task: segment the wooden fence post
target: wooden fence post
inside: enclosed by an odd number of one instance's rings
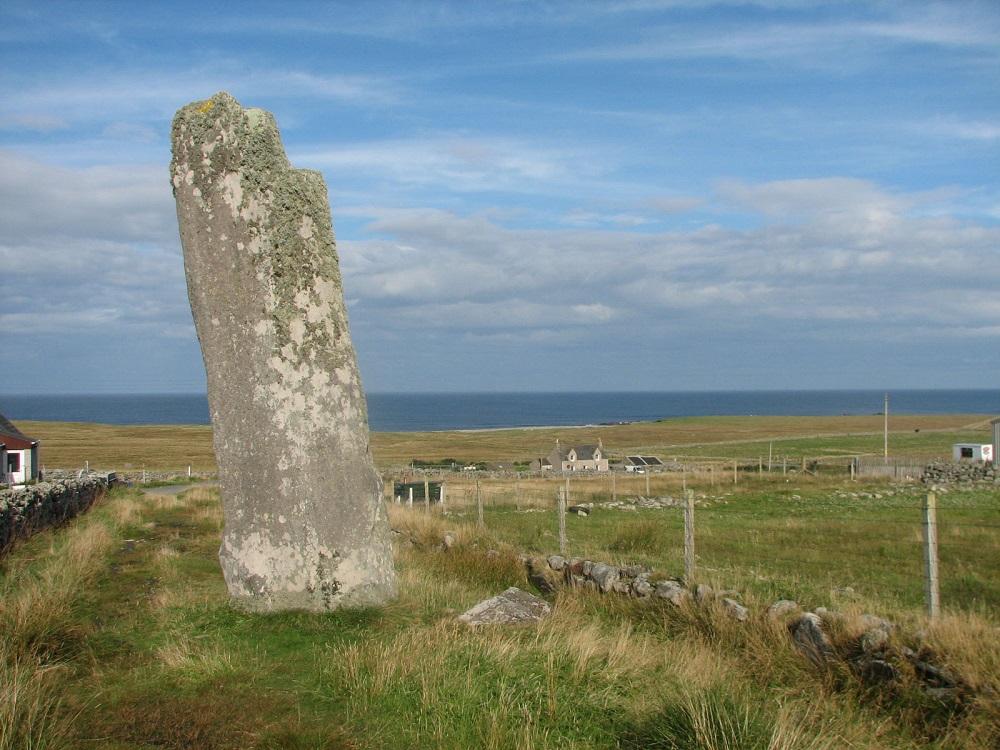
[[[485,526],[484,517],[484,511],[479,477],[476,477],[476,490],[477,512],[477,522],[479,527],[481,528]]]
[[[430,510],[430,484],[429,480],[425,479],[424,484],[424,506],[425,514],[429,514]]]
[[[733,482],[734,486],[738,484],[738,467],[737,460],[734,459],[733,464]]]
[[[440,504],[442,513],[444,513],[446,508],[446,482],[442,480],[440,484]]]
[[[408,488],[408,495],[407,506],[412,508],[413,504],[414,494],[412,484]]]
[[[565,500],[568,505],[570,501],[570,477],[567,475],[565,478]]]
[[[646,497],[650,497],[651,493],[650,492],[650,475],[648,467],[645,471]]]
[[[615,502],[617,501],[616,476],[612,470],[611,474],[612,496],[612,501]]]
[[[769,448],[768,469],[769,474],[772,470],[773,446],[773,442],[769,442]]]
[[[515,509],[518,510],[520,509],[520,497],[521,499],[519,477],[515,481]]]
[[[925,598],[928,617],[933,620],[940,615],[940,603],[938,565],[936,506],[936,495],[933,491],[927,493],[923,509],[924,552],[925,566]]]
[[[694,494],[691,489],[686,492],[684,512],[684,551],[685,583],[689,585],[694,580],[695,566],[694,535]]]
[[[560,488],[558,503],[558,516],[559,546],[560,554],[565,556],[567,548],[566,525],[566,520],[567,498],[565,488]]]

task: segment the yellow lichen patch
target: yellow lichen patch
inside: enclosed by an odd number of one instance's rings
[[[212,109],[215,103],[211,100],[206,100],[197,107],[197,111],[201,113],[205,113]]]

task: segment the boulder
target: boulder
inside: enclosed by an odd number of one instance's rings
[[[747,608],[735,600],[727,597],[722,599],[723,610],[732,618],[741,622],[745,622],[748,618],[749,612]]]
[[[790,600],[783,600],[778,600],[771,604],[767,611],[768,617],[775,620],[783,618],[786,615],[795,612],[799,610],[799,606],[797,602]]]
[[[798,650],[817,666],[821,666],[834,657],[835,653],[831,642],[822,628],[822,621],[818,614],[805,612],[788,627],[794,643]]]
[[[562,571],[566,566],[567,562],[565,558],[559,555],[552,555],[547,558],[548,566],[554,571]]]
[[[551,607],[545,600],[514,587],[510,587],[500,594],[477,604],[459,616],[459,620],[473,627],[487,625],[523,625],[537,622],[551,613]]]
[[[690,592],[675,581],[670,580],[657,583],[655,587],[655,596],[659,598],[665,599],[676,606],[681,606],[691,598]]]
[[[645,598],[650,596],[653,592],[653,587],[645,577],[635,577],[631,583],[632,594],[639,598]]]
[[[619,568],[602,563],[595,563],[592,567],[589,576],[604,594],[612,590],[614,582],[618,580],[619,576]]]

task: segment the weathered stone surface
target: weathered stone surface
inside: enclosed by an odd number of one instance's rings
[[[349,331],[325,185],[319,172],[290,168],[273,116],[259,109],[244,109],[225,92],[180,109],[173,121],[171,178],[176,201],[190,301],[206,367],[214,444],[219,468],[225,520],[220,559],[230,595],[248,608],[263,610],[298,608],[316,610],[381,603],[396,595],[389,534],[380,485],[370,452],[366,405]]]
[[[634,596],[641,598],[645,598],[649,596],[653,593],[653,586],[645,577],[639,576],[633,579],[631,583],[631,589]]]
[[[456,537],[454,533],[450,532],[445,532],[442,538],[442,549],[445,551],[451,550],[455,546],[456,542]]]
[[[734,599],[726,597],[722,599],[723,610],[732,618],[743,623],[748,619],[749,613],[748,609]]]
[[[656,584],[655,591],[655,595],[660,598],[666,599],[676,606],[681,606],[691,598],[690,592],[675,581],[663,581]]]
[[[510,587],[500,594],[477,604],[457,618],[471,626],[490,625],[513,625],[526,624],[539,621],[551,612],[551,606],[544,600],[514,587]]]
[[[604,593],[611,591],[614,583],[619,578],[619,568],[602,563],[594,563],[588,576],[590,577]]]
[[[562,571],[566,566],[566,562],[565,558],[559,555],[551,555],[547,558],[548,566],[554,571]]]
[[[793,641],[800,652],[816,665],[822,665],[835,656],[831,642],[822,628],[822,619],[815,613],[807,612],[792,623],[789,628]]]
[[[779,619],[790,613],[797,611],[800,608],[796,601],[788,600],[778,600],[769,606],[767,613],[771,619]]]
[[[714,599],[714,592],[712,587],[706,584],[698,584],[695,591],[695,599],[700,603],[704,603]]]
[[[882,628],[872,628],[864,632],[860,640],[860,646],[863,652],[868,653],[874,653],[882,651],[888,646],[889,640],[889,632]]]

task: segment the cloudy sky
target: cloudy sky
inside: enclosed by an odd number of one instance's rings
[[[706,1],[371,3],[43,3],[6,0],[0,7],[0,337],[4,352],[0,392],[192,392],[204,389],[203,369],[187,302],[169,175],[169,122],[178,107],[221,90],[275,113],[293,164],[322,170],[328,182],[353,335],[367,389],[375,391],[995,387],[1000,376],[1000,4],[985,2]]]

